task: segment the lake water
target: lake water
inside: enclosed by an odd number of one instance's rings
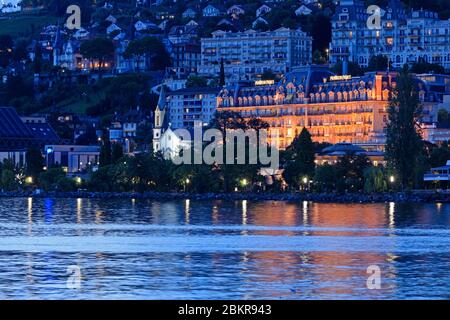
[[[450,299],[450,204],[335,204],[237,201],[233,202],[218,201],[204,202],[183,201],[163,202],[140,200],[111,200],[4,198],[0,200],[0,299],[317,299]],[[380,271],[380,289],[368,289],[368,266]]]

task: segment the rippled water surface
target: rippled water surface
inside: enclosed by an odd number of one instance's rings
[[[178,201],[166,202],[139,200],[37,199],[18,198],[9,199],[0,199],[0,299],[287,299],[450,299],[450,204],[334,204],[238,201],[234,202],[215,201],[209,202]],[[369,266],[379,266],[382,288],[369,290],[367,284]],[[80,270],[81,280],[66,272],[74,266]]]

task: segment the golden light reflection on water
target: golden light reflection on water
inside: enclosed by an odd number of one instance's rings
[[[185,201],[185,222],[186,224],[190,224],[190,201],[191,200],[187,199]]]
[[[82,217],[83,203],[83,199],[81,198],[77,198],[77,206],[76,211],[77,219],[77,223],[80,224],[82,223]]]
[[[294,236],[298,237],[319,236],[323,238],[323,251],[311,251],[309,247],[302,248],[297,252],[268,251],[264,252],[249,251],[229,253],[219,252],[204,254],[200,260],[199,253],[182,253],[162,255],[158,263],[169,257],[175,267],[178,260],[185,263],[178,270],[185,278],[194,277],[199,265],[220,273],[223,268],[230,268],[222,277],[221,282],[235,273],[239,276],[232,281],[243,290],[248,290],[247,298],[252,298],[253,289],[263,290],[273,298],[300,296],[304,293],[301,287],[306,285],[315,296],[333,295],[337,298],[341,295],[357,296],[362,292],[367,296],[375,297],[387,291],[394,292],[401,286],[401,273],[398,269],[398,261],[402,259],[395,252],[371,250],[365,251],[326,250],[328,239],[334,237],[349,237],[350,242],[355,238],[367,236],[396,236],[398,228],[402,227],[406,215],[408,224],[432,224],[437,215],[430,211],[430,207],[447,212],[448,208],[441,204],[434,204],[427,207],[411,206],[406,208],[401,204],[390,203],[382,204],[323,204],[307,202],[298,203],[237,201],[232,204],[220,201],[199,204],[195,201],[186,200],[182,202],[159,203],[153,202],[144,210],[151,209],[151,224],[164,223],[179,223],[209,225],[240,225],[245,228],[238,234],[251,235]],[[114,215],[109,213],[116,209],[112,204],[91,205],[91,200],[76,199],[76,220],[77,224],[94,222],[98,224],[109,223]],[[110,253],[97,252],[94,260],[96,291],[106,290],[105,284],[101,279],[110,275]],[[43,209],[42,200],[29,198],[22,203],[21,214],[27,213],[28,228],[30,235],[32,223],[37,232]],[[367,269],[368,265],[379,265],[382,269],[382,291],[366,289]],[[26,253],[26,283],[33,285],[40,281],[33,266],[42,254]],[[82,267],[87,254],[80,254],[75,261]],[[75,223],[73,199],[71,201],[70,220]],[[255,231],[244,227],[263,226],[269,229]],[[55,217],[61,214],[62,208],[56,202]],[[270,227],[298,227],[293,229],[272,230]],[[125,224],[134,224],[133,217],[128,217]],[[129,209],[130,204],[128,200],[120,209]],[[135,210],[141,209],[141,200]],[[43,258],[51,260],[53,256],[49,255]],[[160,275],[164,275],[165,270],[161,268]],[[96,231],[101,234],[107,228]],[[437,218],[444,217],[441,211]],[[199,205],[203,211],[199,215]],[[236,258],[229,258],[234,254]]]
[[[395,259],[391,253],[330,251],[308,252],[309,248],[305,247],[303,252],[283,254],[279,252],[251,252],[247,259],[254,261],[253,268],[258,268],[258,273],[266,283],[282,282],[286,285],[295,289],[296,285],[303,281],[309,281],[311,286],[315,287],[315,294],[319,295],[332,293],[341,295],[354,294],[359,290],[366,290],[366,282],[362,281],[355,283],[354,278],[367,279],[366,268],[370,265],[384,265]],[[314,227],[310,230],[296,234],[292,231],[283,230],[281,231],[271,230],[256,233],[268,235],[324,236],[324,246],[327,241],[325,237],[360,236],[370,236],[383,235],[379,228],[386,226],[385,214],[380,209],[385,206],[380,205],[324,204],[303,202],[299,205],[279,202],[270,204],[264,203],[256,203],[247,209],[247,219],[255,225],[262,226],[278,226],[293,227],[301,225]],[[389,227],[394,228],[394,206],[390,205],[387,209]],[[289,296],[293,292],[274,292],[274,297]],[[395,277],[395,269],[391,268],[388,272],[390,278]],[[344,229],[359,229],[357,234],[351,230]],[[325,233],[319,228],[328,228]],[[284,270],[284,272],[275,272],[275,270]]]

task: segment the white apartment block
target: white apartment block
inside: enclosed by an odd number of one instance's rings
[[[450,20],[440,20],[437,13],[423,10],[416,11],[408,10],[397,0],[391,0],[386,8],[382,8],[381,29],[368,29],[367,22],[369,15],[363,1],[357,0],[341,0],[332,21],[332,41],[330,45],[330,62],[333,64],[341,60],[348,59],[348,61],[356,62],[362,66],[367,67],[372,56],[377,55],[387,55],[394,68],[401,68],[405,63],[412,64],[421,58],[430,63],[439,64],[450,70]]]
[[[192,128],[195,126],[203,126],[208,124],[213,117],[216,110],[217,97],[221,88],[209,87],[202,88],[188,88],[174,91],[167,94],[167,105],[166,109],[168,113],[168,118],[171,128],[175,129],[182,128]]]
[[[225,75],[226,81],[229,83],[241,80],[259,80],[261,76],[266,70],[271,70],[274,74],[282,75],[289,71],[292,67],[305,65],[311,63],[312,57],[312,39],[304,32],[300,30],[293,30],[285,28],[280,28],[274,31],[258,32],[254,30],[250,30],[235,33],[220,31],[216,31],[212,33],[212,38],[201,38],[201,62],[198,68],[198,73],[207,76],[219,77],[222,58],[224,62]]]

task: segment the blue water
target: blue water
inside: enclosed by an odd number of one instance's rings
[[[432,299],[450,299],[450,204],[334,204],[238,201],[234,202],[216,201],[207,202],[179,201],[163,202],[140,200],[113,200],[0,198],[0,299]],[[368,289],[368,266],[377,266],[380,271],[380,289]],[[67,279],[74,279],[67,271],[68,267],[80,269],[77,286],[71,286]]]

